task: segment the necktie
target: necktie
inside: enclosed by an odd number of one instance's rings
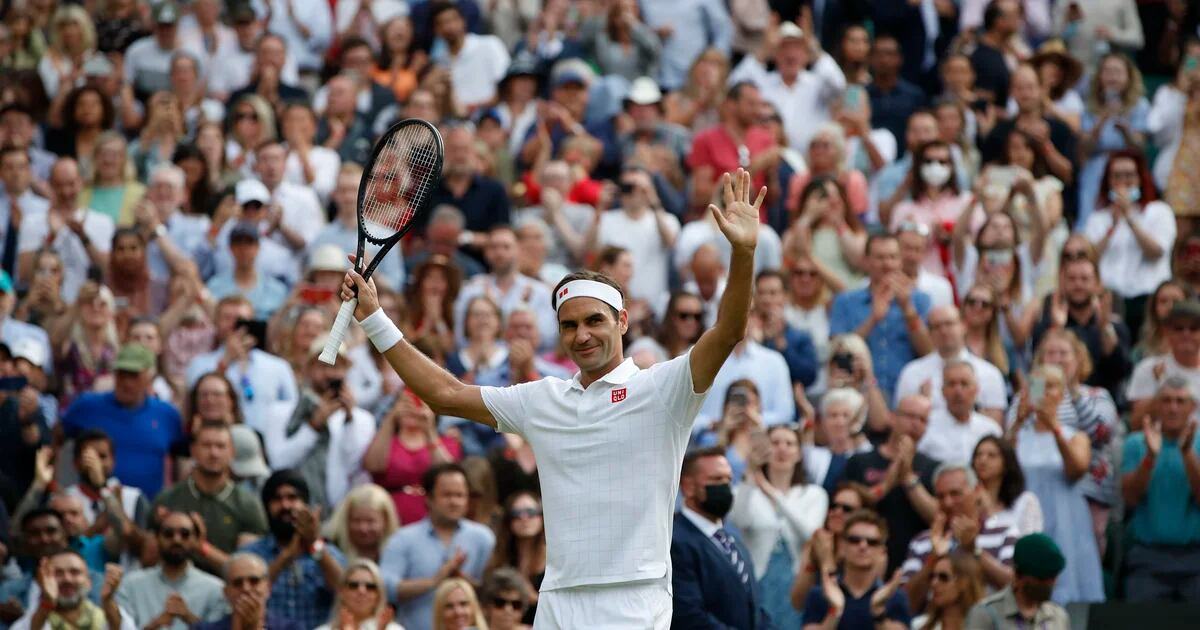
[[[721,528],[714,533],[713,537],[720,545],[732,565],[738,574],[743,585],[748,583],[750,577],[746,563],[739,553],[732,537],[729,532]]]

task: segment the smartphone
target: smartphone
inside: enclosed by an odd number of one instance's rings
[[[749,396],[743,389],[739,388],[729,393],[728,398],[728,404],[744,407],[748,404]]]
[[[990,103],[987,99],[980,98],[971,102],[970,106],[972,110],[983,112],[987,111]]]
[[[0,378],[0,392],[17,392],[25,388],[27,384],[27,379],[23,376],[11,376]]]
[[[344,384],[344,379],[340,378],[331,379],[328,383],[329,388],[328,391],[333,395],[341,394],[340,393]]]
[[[846,352],[841,352],[833,355],[832,360],[834,366],[848,373],[853,373],[854,356],[850,353]]]
[[[852,111],[856,111],[860,110],[864,91],[862,87],[857,85],[851,85],[845,90],[843,97],[843,104],[845,109]]]
[[[301,301],[306,304],[313,305],[322,305],[329,301],[334,297],[335,293],[334,289],[318,285],[306,284],[299,287],[299,296]]]
[[[1191,72],[1195,70],[1200,67],[1200,57],[1194,56],[1190,56],[1185,59],[1183,66],[1183,70],[1186,72]]]
[[[246,331],[255,338],[255,348],[265,351],[267,338],[267,322],[263,320],[238,319],[235,328]]]
[[[1035,408],[1040,406],[1045,396],[1045,389],[1046,383],[1044,377],[1036,376],[1030,378],[1030,402]]]

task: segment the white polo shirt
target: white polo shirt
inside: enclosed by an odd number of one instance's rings
[[[506,388],[482,387],[483,400],[497,421],[499,431],[522,435],[533,447],[540,473],[547,545],[546,573],[541,587],[542,592],[576,586],[610,584],[663,578],[669,575],[672,522],[682,463],[693,420],[706,395],[693,392],[689,353],[642,371],[629,359],[584,390],[578,372],[570,381],[551,377]]]
[[[944,409],[937,409],[932,412],[925,433],[917,445],[917,451],[931,458],[944,463],[949,462],[969,464],[975,448],[981,438],[990,435],[999,437],[1003,434],[1000,424],[994,420],[973,411],[967,422],[961,423]]]
[[[945,361],[937,351],[906,363],[901,371],[895,387],[895,401],[905,396],[920,393],[920,389],[927,381],[931,383],[929,395],[933,409],[944,409],[946,405],[942,392]],[[979,407],[983,409],[1007,409],[1007,391],[1004,376],[994,365],[963,348],[956,358],[967,362],[973,367],[978,388],[977,401]]]

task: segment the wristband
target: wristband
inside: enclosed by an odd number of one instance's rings
[[[827,619],[837,618],[840,617],[840,611],[838,607],[830,605],[828,611],[826,618]]]
[[[319,562],[325,550],[325,544],[323,540],[317,539],[311,546],[309,552],[312,559]]]
[[[388,318],[383,309],[379,308],[373,313],[359,322],[363,330],[378,352],[383,353],[391,348],[404,338],[402,333],[396,325]]]
[[[1147,455],[1141,462],[1140,466],[1143,470],[1152,471],[1155,466],[1156,462],[1156,457]]]

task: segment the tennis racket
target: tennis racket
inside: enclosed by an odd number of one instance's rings
[[[426,120],[406,119],[390,127],[376,143],[360,181],[357,203],[358,213],[358,237],[355,270],[368,280],[382,259],[416,222],[416,217],[426,211],[432,191],[440,177],[444,155],[443,141],[437,129]],[[355,296],[341,305],[319,360],[330,365],[335,363],[339,348],[353,319],[358,300]],[[366,242],[381,246],[370,263],[363,267]]]

